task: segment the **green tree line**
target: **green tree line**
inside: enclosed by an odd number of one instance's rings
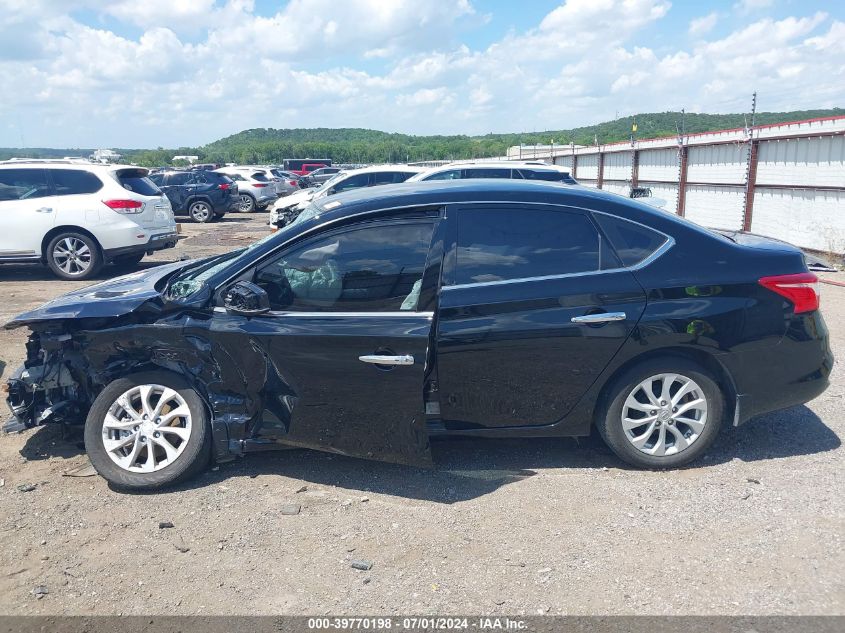
[[[636,138],[650,138],[675,135],[682,129],[687,133],[692,133],[743,127],[751,119],[744,114],[711,114],[665,112],[640,114],[584,127],[528,133],[487,134],[480,136],[452,135],[416,136],[359,128],[249,129],[196,148],[118,149],[125,161],[149,167],[171,165],[174,155],[198,155],[201,162],[252,164],[277,164],[288,158],[329,158],[338,163],[372,163],[481,158],[504,155],[509,147],[521,144],[591,145],[597,141],[602,144],[628,140],[632,133],[632,124],[637,124]],[[758,125],[845,114],[845,108],[832,109],[758,113],[755,120]],[[91,155],[91,149],[0,148],[0,160],[16,156],[42,158]]]

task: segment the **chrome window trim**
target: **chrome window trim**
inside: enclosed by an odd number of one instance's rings
[[[442,292],[453,289],[471,288],[537,281],[544,281],[620,272],[625,271],[635,271],[646,267],[661,256],[675,245],[675,241],[673,237],[654,228],[624,217],[608,213],[570,205],[552,205],[548,203],[516,203],[520,204],[543,204],[547,206],[555,206],[581,210],[590,213],[598,214],[631,223],[663,236],[665,240],[662,245],[641,261],[634,265],[602,270],[595,270],[564,274],[539,276],[460,284],[446,285],[441,287]],[[604,237],[599,226],[599,238]]]
[[[419,317],[428,320],[432,320],[434,315],[433,311],[389,311],[355,312],[349,311],[345,312],[339,311],[334,312],[326,311],[271,311],[262,314],[254,315],[255,316],[292,317],[305,317],[309,318],[322,317],[341,317],[345,318],[358,317],[370,317],[374,318],[393,317]],[[225,307],[217,306],[213,308],[213,312],[218,313],[228,313]]]
[[[368,216],[406,209],[440,207],[444,213],[448,213],[448,207],[467,205],[527,205],[579,210],[594,214],[600,214],[632,223],[665,236],[668,240],[648,257],[634,266],[581,273],[574,273],[536,278],[527,278],[449,286],[438,284],[439,289],[443,291],[453,288],[520,282],[538,279],[552,279],[612,272],[639,270],[650,264],[676,244],[674,238],[654,228],[623,216],[571,204],[529,201],[497,200],[474,200],[452,201],[447,200],[401,205],[368,210],[350,217],[365,221]],[[296,237],[281,244],[275,250],[232,275],[215,287],[213,291],[215,295],[224,287],[251,267],[258,265],[259,261],[269,259],[295,241],[303,241],[319,234],[324,227],[315,226]],[[318,206],[319,210],[313,218],[319,218],[326,210]],[[581,185],[566,185],[582,189],[586,188]],[[554,183],[549,186],[561,186]],[[341,228],[355,225],[351,224]]]

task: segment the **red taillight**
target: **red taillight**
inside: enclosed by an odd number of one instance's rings
[[[263,188],[268,186],[268,184],[264,183],[254,183],[254,185],[253,186],[257,188]]]
[[[820,302],[817,276],[810,272],[772,276],[762,278],[758,281],[762,286],[777,293],[792,303],[796,314],[811,312],[819,308]]]
[[[289,183],[290,186],[297,186],[298,182],[294,180],[290,180]]]
[[[218,189],[222,190],[226,190],[230,189],[230,185],[227,183],[222,183],[218,185]]]
[[[104,200],[103,203],[111,209],[120,213],[130,214],[135,213],[141,213],[142,211],[143,203],[139,201],[127,199],[113,199],[109,200]]]

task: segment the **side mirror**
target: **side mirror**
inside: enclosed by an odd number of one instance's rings
[[[229,288],[224,295],[224,306],[229,313],[244,316],[253,316],[263,314],[270,311],[269,297],[263,289],[254,283],[245,281],[239,281]]]

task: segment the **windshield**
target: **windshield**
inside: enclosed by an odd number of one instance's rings
[[[222,255],[206,259],[199,260],[183,269],[169,280],[164,295],[167,300],[180,300],[192,295],[202,288],[206,281],[226,267],[231,262],[240,256],[248,254],[265,242],[276,237],[279,233],[270,233],[263,238],[244,248],[238,249]]]

